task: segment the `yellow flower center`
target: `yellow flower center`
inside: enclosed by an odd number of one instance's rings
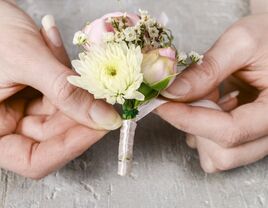
[[[114,65],[108,65],[105,67],[105,71],[107,75],[112,76],[116,76],[117,74],[117,67]]]

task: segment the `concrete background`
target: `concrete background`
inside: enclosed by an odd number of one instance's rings
[[[3,170],[0,171],[0,208],[89,208],[93,207],[104,208],[108,207],[117,208],[135,208],[139,207],[146,208],[171,208],[175,207],[192,208],[204,208],[208,207],[227,208],[255,208],[268,207],[268,184],[267,180],[268,158],[255,164],[219,174],[207,175],[201,170],[196,152],[186,147],[183,134],[155,116],[152,115],[140,122],[136,137],[134,154],[135,158],[132,176],[124,178],[117,176],[117,163],[118,131],[109,134],[79,158],[73,161],[64,168],[39,181],[33,181]],[[248,1],[243,0],[121,0],[121,3],[116,0],[105,0],[99,1],[87,0],[19,0],[19,5],[24,9],[40,24],[40,20],[43,15],[50,13],[54,15],[60,28],[70,56],[74,58],[77,52],[75,48],[71,43],[74,32],[80,29],[87,20],[92,20],[108,12],[118,10],[136,11],[140,8],[148,9],[153,15],[157,16],[162,11],[166,12],[170,18],[169,26],[174,32],[177,46],[186,51],[195,49],[199,52],[204,52],[229,25],[244,15],[248,14],[249,8]]]

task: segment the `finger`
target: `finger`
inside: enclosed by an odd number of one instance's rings
[[[191,148],[195,149],[196,147],[196,136],[191,134],[186,134],[186,144]],[[219,97],[219,90],[217,89],[215,90],[204,98],[204,99],[214,101],[214,102],[218,101]],[[211,105],[206,106],[208,107]],[[195,105],[195,103],[192,104]],[[207,105],[205,104],[204,104],[205,106]]]
[[[208,172],[214,172],[227,170],[246,165],[250,164],[259,160],[265,157],[268,153],[268,137],[266,136],[253,141],[246,143],[236,147],[232,148],[223,148],[217,144],[211,141],[204,138],[198,138],[197,141],[199,151],[200,155],[204,154],[208,155],[213,164],[215,168]],[[203,163],[206,163],[205,158]]]
[[[186,134],[186,144],[191,148],[195,149],[197,147],[196,144],[196,136],[195,136],[191,134]]]
[[[22,134],[28,137],[33,138],[37,141],[44,141],[57,135],[59,135],[63,134],[71,128],[77,125],[77,123],[72,120],[59,111],[58,112],[50,116],[46,116],[42,115],[38,116],[37,115],[33,116],[28,116],[22,119],[18,126],[17,130],[15,131],[19,134]]]
[[[257,102],[241,106],[229,113],[219,111],[221,110],[208,109],[206,105],[217,106],[216,104],[210,101],[205,101],[204,107],[189,106],[189,105],[181,103],[167,103],[157,109],[156,112],[161,117],[176,127],[188,133],[210,139],[223,146],[229,147],[244,143],[266,135],[268,131],[267,122],[268,124],[268,118],[263,114],[267,114],[267,104],[261,102]],[[204,104],[199,102],[195,105],[199,106]],[[251,124],[253,120],[255,124]]]
[[[212,143],[213,145],[213,142],[205,138],[193,135],[191,135],[191,141],[195,148],[197,148],[198,154],[199,154],[200,164],[203,170],[208,173],[214,173],[219,171],[214,164],[209,154],[209,150],[211,150],[207,144],[206,146],[206,141]],[[203,102],[201,99],[201,101],[193,103],[194,106],[198,106],[205,107],[217,110],[221,110],[218,106],[211,102],[207,102],[203,100]],[[191,134],[186,134],[189,135]]]
[[[204,151],[204,149],[202,145],[206,144],[205,143],[197,142],[202,139],[204,138],[196,137],[196,143],[198,148],[197,149],[199,155],[200,163],[200,164],[203,170],[208,173],[214,173],[219,171],[217,167],[215,166],[214,161],[213,161],[208,153],[208,151]]]
[[[42,22],[43,28],[42,27],[41,30],[41,34],[44,40],[51,51],[58,60],[63,64],[67,66],[70,66],[70,61],[64,46],[63,44],[59,46],[55,45],[50,39],[54,38],[49,36],[54,34],[56,34],[56,38],[60,38],[59,42],[62,42],[62,37],[61,39],[60,33],[56,25],[56,24],[51,33],[47,33],[44,27],[48,27],[46,25],[48,21],[54,21],[55,23],[53,16],[49,15],[47,15],[42,18]],[[36,115],[50,115],[54,114],[57,110],[57,108],[53,105],[50,102],[46,97],[42,97],[31,102],[30,106],[28,106],[27,110],[27,114]],[[51,20],[48,19],[53,19]]]
[[[53,16],[51,15],[47,15],[42,18],[42,24],[43,28],[41,28],[41,34],[47,45],[56,58],[63,64],[66,66],[70,67],[71,65],[70,60],[65,49],[61,36],[56,24]],[[51,28],[50,29],[52,23],[54,26]]]
[[[0,136],[1,136],[12,133],[15,131],[17,124],[23,115],[25,104],[26,102],[23,100],[14,100],[0,104]]]
[[[214,102],[217,102],[219,99],[220,94],[218,89],[217,88],[214,90],[206,96],[203,98],[202,99],[206,100],[210,100]]]
[[[239,91],[234,91],[224,96],[219,100],[218,104],[221,108],[222,109],[224,110],[222,111],[230,111],[237,107],[238,105],[238,100],[237,96],[239,95]]]
[[[27,114],[25,115],[48,115],[46,116],[54,114],[58,111],[56,107],[50,103],[50,102],[46,97],[42,97],[34,100],[28,105],[25,113]]]
[[[205,96],[215,88],[228,76],[237,70],[246,66],[249,64],[250,57],[253,52],[254,54],[254,44],[250,36],[247,31],[240,26],[234,26],[225,32],[214,45],[214,46],[205,53],[204,59],[202,65],[194,65],[184,71],[180,74],[169,88],[162,94],[167,98],[174,99],[180,101],[191,101],[199,99]],[[239,58],[237,57],[239,54]]]
[[[15,94],[24,88],[26,87],[23,85],[16,85],[14,86],[1,87],[0,92],[0,102],[1,102]]]
[[[268,12],[268,2],[265,0],[250,0],[250,6],[251,12],[252,14],[263,13]]]
[[[77,126],[70,129],[64,134],[50,139],[44,142],[39,143],[33,140],[23,136],[17,135],[9,135],[1,138],[0,143],[0,150],[1,154],[0,161],[0,166],[6,169],[20,174],[25,176],[37,179],[41,178],[65,165],[67,163],[80,155],[85,151],[93,144],[99,140],[106,132],[100,131],[93,131],[85,127],[81,126]]]
[[[16,0],[5,0],[6,2],[10,2],[12,4],[16,5],[16,3],[17,5]]]
[[[65,66],[55,59],[54,55],[45,50],[40,50],[39,60],[34,62],[30,67],[35,72],[23,77],[26,79],[21,81],[27,83],[42,92],[50,101],[50,102],[67,115],[78,122],[86,126],[97,129],[106,129],[111,130],[116,129],[121,126],[122,121],[121,118],[111,105],[99,100],[94,100],[93,96],[87,92],[72,85],[67,81],[67,77],[76,73]],[[46,23],[42,23],[47,26],[43,28],[45,29],[49,39],[54,38],[51,42],[57,46],[54,47],[60,47],[60,39],[57,32],[55,32],[55,23],[52,18],[48,18]]]

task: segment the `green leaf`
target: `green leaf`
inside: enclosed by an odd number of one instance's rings
[[[156,83],[151,86],[150,87],[155,90],[160,92],[161,91],[165,89],[165,87],[166,89],[168,85],[172,79],[173,78],[179,74],[180,73],[176,73],[172,75],[171,75],[160,81]]]
[[[134,106],[134,107],[138,107],[139,105],[143,104],[156,97],[159,95],[159,92],[155,90],[148,85],[144,83],[142,83],[138,91],[142,93],[145,97],[146,98],[142,101],[140,101],[136,100]]]
[[[151,88],[157,91],[160,91],[164,89],[168,86],[169,83],[172,78],[173,77],[168,77],[164,79],[151,86]]]

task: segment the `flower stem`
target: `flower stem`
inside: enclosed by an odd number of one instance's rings
[[[135,118],[138,113],[138,111],[136,107],[135,106],[135,100],[126,100],[122,107],[123,109],[123,111],[122,116],[124,120],[130,120]]]

